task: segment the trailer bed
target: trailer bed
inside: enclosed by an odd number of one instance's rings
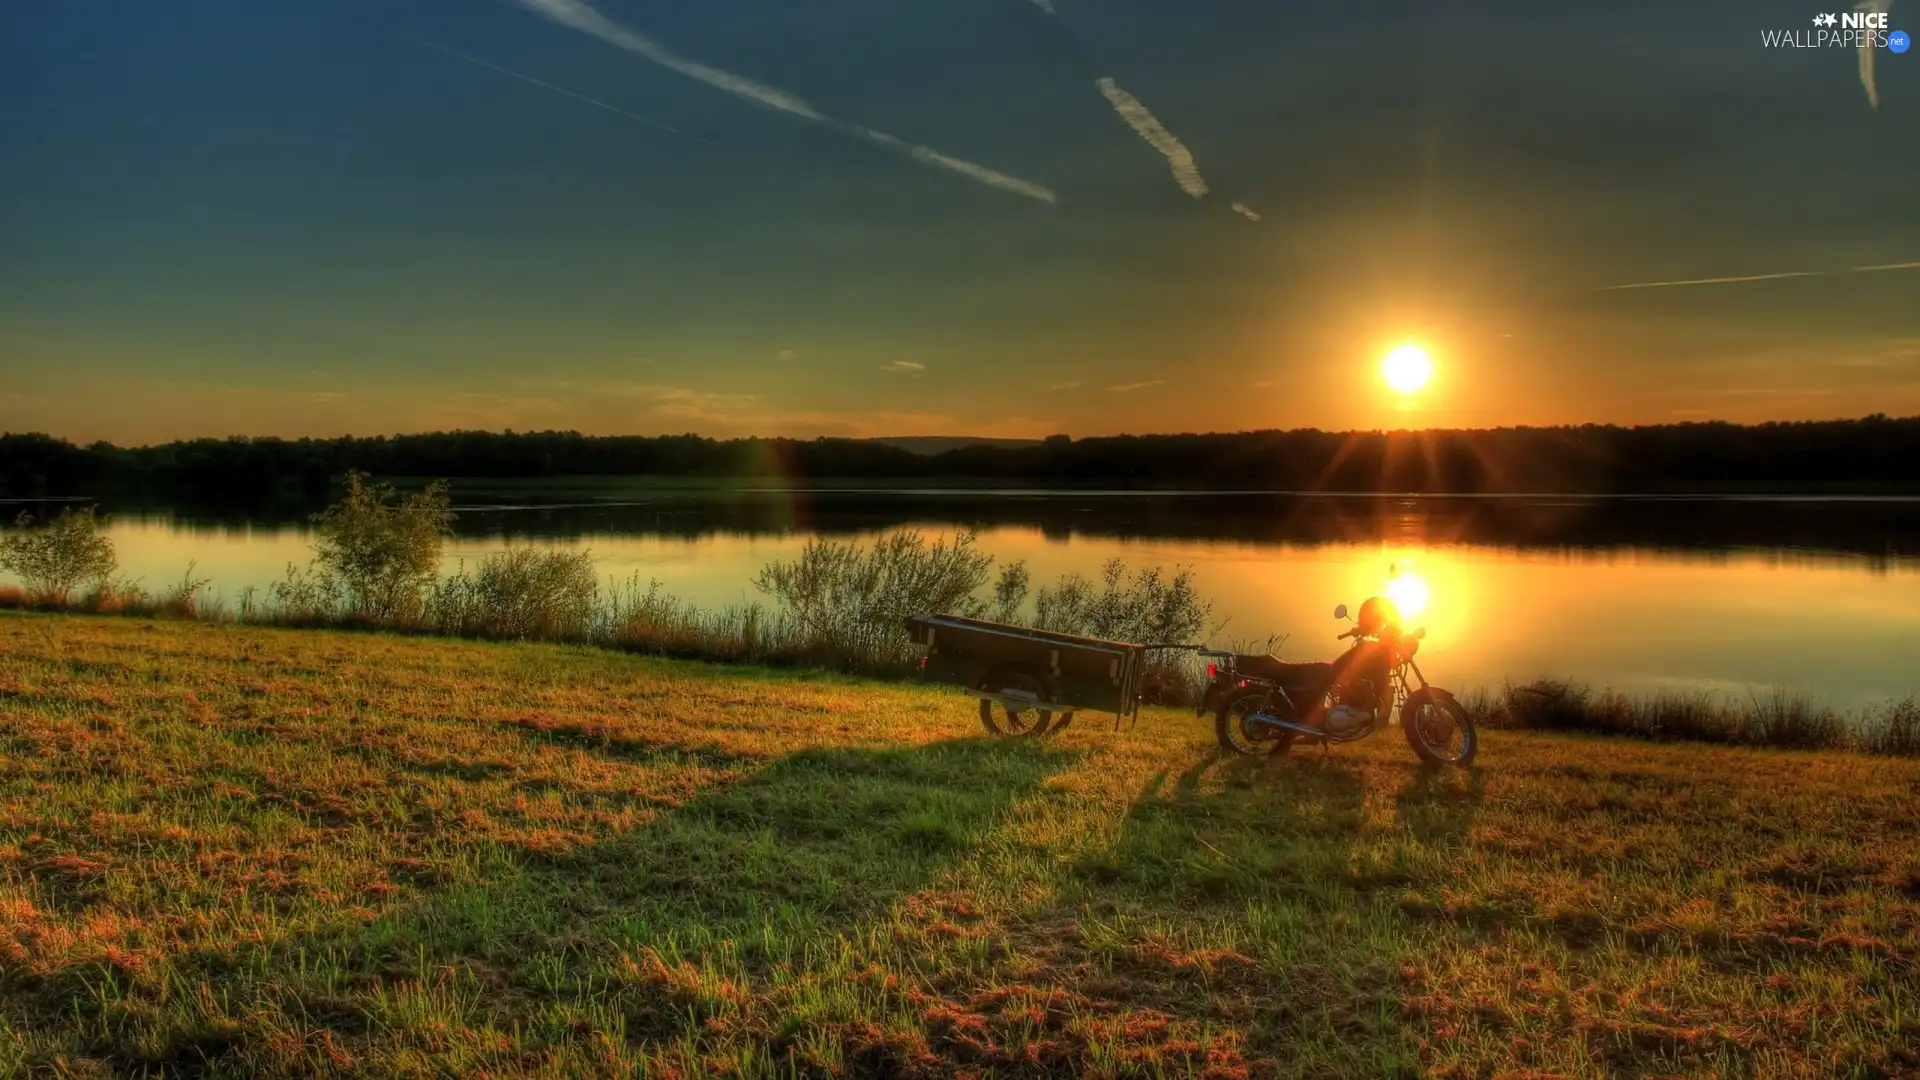
[[[912,640],[926,649],[922,667],[925,679],[969,689],[984,701],[997,701],[1012,708],[1031,707],[1067,716],[1077,711],[1111,712],[1118,718],[1137,716],[1146,652],[1144,646],[958,616],[936,615],[908,618],[906,626]],[[1043,690],[1007,693],[1012,683],[1032,687],[1036,681]]]

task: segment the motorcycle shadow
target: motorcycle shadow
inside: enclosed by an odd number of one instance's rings
[[[1485,776],[1479,769],[1462,770],[1424,764],[1417,767],[1412,778],[1394,797],[1396,819],[1401,825],[1424,843],[1431,845],[1466,842],[1485,797]]]

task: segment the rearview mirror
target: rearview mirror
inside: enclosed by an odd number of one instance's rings
[[[1348,607],[1344,604],[1339,604],[1334,611],[1334,617],[1338,620],[1343,620],[1347,618],[1348,612]]]

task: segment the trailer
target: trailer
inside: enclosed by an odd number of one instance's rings
[[[964,688],[978,698],[982,725],[995,736],[1032,737],[1063,729],[1079,711],[1112,712],[1117,731],[1123,721],[1137,722],[1144,677],[1147,646],[1038,630],[1021,626],[949,615],[910,617],[905,624],[911,640],[925,649],[920,663],[924,679]]]

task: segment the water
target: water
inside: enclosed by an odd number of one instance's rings
[[[1459,688],[1546,676],[1573,678],[1628,691],[1703,690],[1741,697],[1780,688],[1809,692],[1834,705],[1857,709],[1920,690],[1920,499],[1311,498],[1243,493],[1136,494],[951,491],[738,491],[724,495],[585,485],[577,488],[455,489],[461,511],[447,566],[517,542],[588,548],[605,576],[658,578],[674,595],[708,605],[763,601],[750,582],[767,561],[794,557],[813,536],[858,540],[904,525],[943,533],[963,524],[978,527],[981,547],[1003,560],[1026,559],[1037,584],[1071,570],[1092,575],[1111,557],[1135,566],[1189,567],[1226,624],[1215,643],[1285,637],[1276,650],[1288,659],[1323,658],[1338,650],[1332,609],[1385,588],[1389,564],[1407,564],[1427,595],[1422,665],[1432,680]],[[304,508],[109,507],[123,572],[154,588],[178,580],[191,560],[228,603],[312,557]]]

